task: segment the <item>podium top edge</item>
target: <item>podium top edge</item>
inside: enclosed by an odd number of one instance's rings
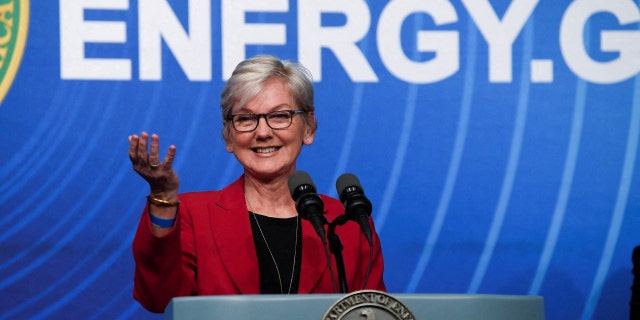
[[[221,319],[249,319],[258,318],[266,320],[295,319],[305,320],[316,319],[330,309],[332,305],[353,294],[302,294],[286,295],[276,294],[195,296],[189,297],[176,297],[171,300],[165,311],[165,320],[196,320],[211,319],[212,314]],[[544,298],[539,296],[488,294],[454,294],[384,293],[410,309],[417,319],[450,319],[454,318],[467,319],[491,319],[508,320],[512,319],[531,320],[544,320]]]
[[[348,294],[295,294],[291,295],[273,294],[252,294],[250,295],[224,295],[194,296],[176,297],[172,299],[176,301],[189,300],[206,300],[210,299],[231,301],[248,299],[255,300],[269,301],[276,300],[292,300],[303,301],[308,300],[327,299],[336,300]],[[431,299],[436,300],[440,299],[453,300],[468,300],[466,299],[481,300],[542,300],[543,296],[529,295],[516,295],[494,294],[453,294],[449,293],[445,294],[430,293],[426,294],[414,293],[386,293],[401,300],[424,299]]]

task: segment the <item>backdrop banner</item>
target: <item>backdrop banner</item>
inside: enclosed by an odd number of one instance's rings
[[[226,151],[221,135],[220,93],[235,64],[260,52],[303,63],[314,76],[318,130],[314,144],[303,149],[297,168],[310,173],[320,193],[336,196],[335,179],[347,172],[357,175],[373,205],[373,216],[385,256],[385,280],[390,293],[425,293],[543,295],[548,319],[625,319],[629,311],[632,248],[640,243],[640,9],[638,0],[386,0],[54,0],[50,1],[0,0],[0,297],[0,318],[161,319],[145,310],[132,298],[134,264],[130,245],[148,193],[148,185],[132,169],[128,156],[128,136],[144,131],[160,135],[162,155],[171,143],[177,146],[175,167],[180,176],[182,192],[220,189],[243,173],[234,156]]]

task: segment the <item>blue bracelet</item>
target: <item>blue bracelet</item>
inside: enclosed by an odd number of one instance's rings
[[[176,219],[175,217],[171,219],[166,219],[160,218],[154,215],[150,212],[149,211],[150,219],[152,224],[158,227],[164,228],[168,228],[173,227],[174,224]]]

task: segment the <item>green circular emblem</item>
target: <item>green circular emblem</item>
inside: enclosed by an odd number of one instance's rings
[[[27,36],[29,15],[29,0],[0,0],[0,103],[2,102],[14,79],[20,64],[23,54]]]

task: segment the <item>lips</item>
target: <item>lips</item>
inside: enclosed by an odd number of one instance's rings
[[[265,147],[261,148],[253,148],[252,150],[257,153],[264,154],[274,152],[280,149],[280,147]]]

